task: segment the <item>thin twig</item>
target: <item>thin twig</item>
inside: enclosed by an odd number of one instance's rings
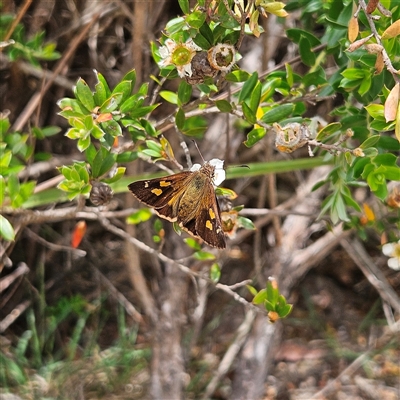
[[[381,38],[375,26],[374,21],[371,15],[372,14],[367,13],[366,11],[367,5],[364,0],[359,0],[359,4],[363,10],[368,21],[371,30],[377,43],[377,44],[381,45],[383,50],[382,51],[383,60],[385,64],[388,71],[392,74],[394,79],[396,82],[400,82],[400,79],[398,75],[399,71],[398,71],[394,68],[385,48],[382,43]]]
[[[340,242],[341,245],[367,278],[371,285],[378,291],[379,295],[395,309],[400,314],[400,299],[387,280],[385,276],[379,268],[375,264],[364,248],[361,242],[357,238],[349,242],[346,238]]]
[[[93,16],[93,17],[76,37],[72,40],[62,58],[58,63],[53,72],[53,73],[42,89],[35,94],[31,99],[28,104],[25,108],[24,112],[22,112],[20,117],[16,120],[12,128],[13,131],[21,131],[27,122],[30,117],[36,109],[41,101],[42,97],[49,89],[52,85],[55,79],[55,77],[59,75],[67,64],[69,60],[75,52],[78,46],[86,36],[90,29],[100,16],[100,12]]]
[[[12,35],[15,29],[27,11],[32,2],[32,0],[26,0],[25,2],[19,11],[17,16],[13,21],[9,29],[2,40],[2,41],[6,42]],[[3,48],[1,46],[0,48],[0,52],[2,52]]]
[[[21,262],[17,268],[11,273],[6,276],[0,280],[0,293],[1,293],[5,290],[18,278],[23,275],[28,273],[30,271],[29,268],[26,263],[22,262]]]
[[[256,313],[251,310],[249,310],[246,314],[245,318],[242,323],[237,330],[236,336],[233,342],[229,347],[221,361],[216,372],[215,371],[213,377],[207,386],[207,387],[203,396],[204,400],[211,398],[211,394],[212,395],[221,379],[224,377],[229,370],[241,348],[247,336],[250,331],[254,321]]]
[[[69,246],[61,245],[49,242],[38,235],[34,232],[28,228],[25,228],[25,231],[29,237],[39,243],[43,246],[49,248],[50,250],[57,251],[67,251],[73,253],[78,257],[82,257],[86,256],[86,251],[79,249],[73,248]]]
[[[218,289],[219,289],[230,295],[233,299],[243,305],[248,309],[252,309],[261,312],[262,310],[248,301],[232,290],[230,286],[219,283],[215,284],[213,280],[198,273],[168,257],[128,234],[128,233],[112,224],[110,221],[99,214],[98,217],[99,221],[105,229],[130,242],[140,250],[157,257],[165,264],[174,266],[187,275],[195,278],[204,280],[213,285]]]
[[[367,351],[352,362],[346,369],[342,371],[340,375],[333,380],[328,383],[324,388],[312,396],[311,400],[316,399],[326,398],[327,396],[335,391],[338,385],[342,380],[347,381],[349,376],[354,374],[370,357],[376,350],[381,348],[387,344],[392,338],[397,336],[400,331],[400,319],[395,325],[390,328],[386,329],[383,335],[378,339],[374,348]]]
[[[31,302],[30,300],[26,300],[14,308],[4,319],[0,321],[0,333],[3,333],[20,315],[30,306]]]
[[[103,284],[106,286],[111,293],[124,308],[128,315],[129,315],[138,323],[144,323],[142,316],[136,309],[130,301],[115,287],[111,281],[104,276],[99,270],[99,269],[92,265],[92,269],[93,268]]]

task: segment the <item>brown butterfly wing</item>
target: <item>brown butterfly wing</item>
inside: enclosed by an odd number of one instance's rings
[[[207,188],[208,193],[203,195],[204,200],[201,205],[201,208],[195,222],[195,228],[196,234],[210,246],[222,249],[226,247],[225,235],[222,228],[222,224],[220,214],[220,210],[213,186],[209,185]]]
[[[154,208],[161,213],[159,210],[165,208],[172,199],[183,191],[185,187],[185,181],[189,178],[192,173],[190,171],[186,171],[173,175],[162,178],[157,178],[149,180],[142,180],[131,183],[128,187],[131,192],[138,200],[147,205]]]

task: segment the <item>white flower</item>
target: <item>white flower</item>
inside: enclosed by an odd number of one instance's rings
[[[159,48],[159,53],[162,59],[159,63],[159,67],[164,67],[168,65],[173,65],[177,68],[179,77],[192,76],[191,61],[194,56],[196,52],[202,49],[194,43],[192,39],[190,39],[184,43],[176,43],[171,39],[167,39],[164,44],[165,45]]]
[[[396,243],[388,243],[382,246],[382,250],[383,254],[389,257],[388,264],[389,267],[399,272],[400,268],[400,240]]]
[[[206,163],[214,167],[213,183],[216,187],[220,185],[225,179],[225,170],[223,169],[223,165],[224,161],[222,160],[217,159],[213,159]],[[193,165],[190,169],[191,173],[197,171],[201,169],[201,165],[199,164],[193,164]]]

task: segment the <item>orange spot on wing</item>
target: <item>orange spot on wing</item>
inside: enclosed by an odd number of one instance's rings
[[[171,182],[165,181],[160,181],[160,187],[167,187],[171,185]]]
[[[164,192],[160,189],[152,189],[151,192],[157,196],[159,196]]]

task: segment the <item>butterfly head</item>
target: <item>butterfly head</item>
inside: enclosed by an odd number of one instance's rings
[[[217,159],[213,159],[205,163],[202,167],[200,164],[194,164],[189,171],[193,172],[201,170],[210,177],[212,182],[215,187],[219,186],[225,179],[225,170],[223,169],[223,165],[224,161]]]

